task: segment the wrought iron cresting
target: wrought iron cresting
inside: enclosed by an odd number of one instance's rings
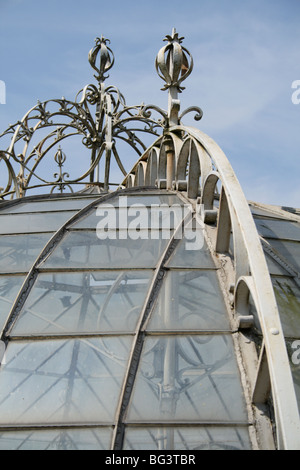
[[[126,176],[125,162],[121,161],[117,147],[117,141],[125,141],[140,157],[147,148],[142,139],[144,132],[158,137],[162,130],[179,123],[182,116],[193,109],[197,111],[196,119],[202,118],[202,111],[198,108],[189,108],[178,118],[179,107],[178,94],[182,89],[181,82],[192,72],[193,62],[188,51],[181,46],[182,38],[173,30],[172,35],[166,37],[167,45],[161,49],[156,60],[156,67],[159,74],[166,82],[164,88],[169,90],[169,108],[167,112],[154,105],[128,106],[122,93],[114,86],[106,86],[105,81],[109,76],[107,72],[113,67],[115,61],[113,52],[108,45],[110,41],[103,37],[95,39],[95,45],[89,52],[88,59],[91,66],[95,71],[96,84],[89,84],[78,93],[74,101],[63,98],[39,102],[25,114],[23,118],[0,135],[0,142],[11,135],[11,140],[7,149],[0,150],[1,180],[0,199],[24,197],[30,190],[49,186],[51,192],[57,190],[61,192],[67,190],[73,192],[74,185],[95,185],[107,191],[111,183],[111,161],[113,157],[122,173]],[[82,136],[82,145],[90,151],[90,159],[83,173],[71,179],[69,172],[62,172],[62,165],[70,162],[74,173],[74,161],[71,155],[68,161],[61,147],[62,141],[76,135]],[[59,172],[54,174],[53,179],[43,176],[42,164],[49,163],[49,157],[57,163]],[[99,174],[100,162],[105,159],[103,175]],[[155,119],[152,115],[154,110],[160,115]],[[44,130],[43,137],[37,140],[36,136],[41,134]]]
[[[1,179],[0,199],[24,197],[30,190],[49,186],[53,192],[56,188],[61,192],[67,189],[73,191],[74,185],[83,184],[97,185],[107,190],[111,182],[110,178],[111,160],[113,156],[124,177],[127,173],[118,152],[116,142],[123,140],[140,156],[146,149],[141,136],[144,132],[158,136],[160,131],[167,123],[167,113],[152,105],[127,106],[123,94],[114,86],[106,86],[105,81],[108,77],[107,73],[114,64],[114,54],[108,45],[110,41],[102,37],[96,38],[94,48],[89,52],[88,59],[91,66],[95,71],[96,84],[89,84],[78,93],[74,101],[63,98],[39,102],[25,114],[23,118],[0,135],[1,143],[11,136],[8,148],[0,150]],[[62,141],[76,135],[82,136],[82,143],[90,152],[90,160],[87,164],[84,172],[78,176],[71,178],[68,172],[61,172],[62,164],[66,164],[66,158],[61,148]],[[49,164],[49,159],[54,159],[58,166],[59,173],[53,175],[53,179],[43,176],[42,164]],[[172,90],[177,87],[186,76],[179,78],[177,69],[168,84]],[[99,165],[101,159],[105,159],[104,174],[99,175]],[[167,49],[180,42],[175,34]],[[151,117],[153,109],[161,114],[160,119]],[[71,156],[69,160],[74,173],[74,161]],[[58,155],[64,155],[63,163]]]

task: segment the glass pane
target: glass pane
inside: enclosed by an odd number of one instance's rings
[[[156,205],[167,204],[170,206],[177,204],[184,205],[184,202],[175,194],[165,194],[151,193],[150,191],[146,193],[142,193],[134,195],[128,195],[121,192],[113,198],[103,203],[103,204],[107,204],[107,203],[111,204],[115,206],[122,206],[126,205],[126,207],[134,205],[141,205],[149,207],[152,205]],[[125,197],[127,199],[127,203],[126,201]]]
[[[270,239],[268,240],[273,249],[275,250],[282,256],[286,259],[289,264],[299,270],[300,270],[300,242],[286,241]]]
[[[68,211],[66,212],[55,212],[28,214],[0,215],[0,234],[34,233],[41,232],[54,231],[58,229],[77,212],[73,211]]]
[[[288,219],[291,215],[299,215],[300,211],[299,209],[293,207],[283,206],[265,206],[257,207],[256,205],[252,205],[250,202],[249,206],[251,211],[254,216],[259,216],[266,217],[278,220],[284,220]]]
[[[282,214],[282,207],[276,206],[264,206],[258,207],[260,206],[252,205],[250,202],[249,206],[251,213],[255,216],[259,216],[282,220],[289,216],[288,212],[284,213],[284,211]]]
[[[271,275],[283,275],[288,276],[289,274],[276,260],[265,251],[264,252],[267,263],[268,268]]]
[[[287,349],[289,357],[293,380],[294,381],[295,391],[298,403],[299,411],[300,409],[300,339],[296,340],[286,340]]]
[[[69,340],[22,342],[11,342],[7,349],[4,362],[0,372],[0,424],[32,424],[79,423],[113,423],[116,409],[122,385],[132,339],[129,337],[112,337],[103,339],[99,338]]]
[[[0,450],[105,450],[110,448],[112,432],[112,428],[98,428],[73,429],[71,428],[67,429],[43,430],[9,431],[0,433]]]
[[[0,236],[0,272],[5,273],[24,272],[28,272],[46,244],[53,235],[53,233],[45,233],[43,234],[17,235],[13,236]]]
[[[127,422],[173,422],[177,420],[191,421],[211,421],[216,422],[247,421],[244,399],[231,336],[223,335],[179,336],[166,336],[146,337],[140,365],[135,383],[127,417]]]
[[[154,271],[112,271],[108,272],[45,274],[40,274],[10,335],[56,334],[116,332],[134,332],[148,289],[149,281]]]
[[[10,312],[12,306],[16,298],[24,280],[24,276],[0,276],[0,331],[4,326]]]
[[[271,213],[268,211],[258,207],[252,206],[250,203],[249,206],[251,212],[253,216],[259,216],[272,217],[272,213]],[[273,214],[273,217],[277,217],[275,216]]]
[[[96,231],[84,231],[82,232],[69,232],[65,237],[52,254],[41,267],[48,268],[70,268],[74,267],[83,268],[125,268],[154,268],[167,244],[169,239],[135,239],[136,232],[124,233],[125,239],[109,239],[110,233],[107,234],[107,239],[101,240],[97,237]],[[143,236],[143,232],[139,235]]]
[[[279,220],[265,219],[255,218],[255,222],[259,232],[263,237],[270,238],[274,238],[294,240],[300,240],[300,224],[296,222],[287,221],[283,220]]]
[[[218,426],[202,427],[193,426],[187,427],[182,427],[176,426],[174,427],[152,427],[148,428],[138,427],[126,427],[123,450],[128,450],[225,450],[252,450],[247,427],[216,427]],[[193,464],[192,460],[193,456],[187,456],[187,464]],[[180,456],[178,456],[180,462]]]
[[[219,282],[215,271],[196,271],[171,271],[167,273],[157,300],[156,306],[153,312],[149,323],[148,330],[177,330],[181,331],[186,330],[229,330],[229,320],[222,293],[219,286]]]
[[[167,264],[168,267],[187,268],[214,268],[216,267],[212,259],[212,257],[206,242],[203,229],[194,219],[193,222],[188,224],[185,228],[183,238],[179,243]]]
[[[112,205],[103,204],[78,222],[74,223],[71,227],[73,229],[92,229],[103,230],[104,228],[111,229],[119,228],[131,230],[148,230],[151,235],[151,230],[162,229],[174,229],[180,224],[183,219],[185,214],[183,206],[177,205],[170,207],[168,205],[149,208],[145,206],[138,205],[137,207],[132,206],[128,207],[116,207]]]
[[[16,213],[35,212],[43,212],[71,210],[78,210],[86,206],[96,200],[96,198],[86,198],[80,197],[82,198],[64,199],[66,198],[56,199],[52,199],[50,198],[38,201],[31,201],[23,202],[16,204],[11,205],[5,208],[1,208],[0,204],[0,214]]]
[[[285,336],[290,337],[300,337],[300,290],[292,278],[276,277],[272,276],[272,280],[280,315],[281,321]]]

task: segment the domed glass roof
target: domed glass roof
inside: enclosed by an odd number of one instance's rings
[[[121,450],[284,449],[299,448],[300,355],[299,288],[300,218],[297,209],[275,207],[246,201],[229,162],[216,144],[201,132],[183,125],[181,119],[187,111],[195,110],[199,120],[202,112],[197,107],[179,114],[178,93],[182,91],[181,82],[191,73],[193,61],[174,30],[157,56],[156,67],[169,93],[169,108],[166,112],[153,106],[127,107],[120,94],[112,113],[107,108],[116,89],[104,88],[104,74],[115,62],[104,38],[98,39],[88,58],[97,73],[98,87],[90,85],[84,89],[82,100],[77,104],[59,100],[60,114],[71,119],[71,126],[85,136],[84,145],[91,150],[91,167],[80,178],[70,180],[63,168],[67,159],[59,146],[54,159],[59,169],[52,181],[37,176],[38,164],[29,167],[34,154],[40,164],[53,146],[42,149],[48,137],[30,151],[19,160],[20,172],[15,171],[15,147],[26,134],[30,143],[34,131],[28,132],[30,119],[37,119],[37,106],[20,125],[10,127],[5,135],[12,134],[10,148],[0,154],[10,175],[7,185],[2,188],[0,208],[0,449],[106,449]],[[139,157],[130,172],[124,170],[114,140],[122,133]],[[147,149],[135,135],[144,128],[129,128],[133,121],[141,123],[157,140]],[[116,189],[112,187],[110,178],[112,156],[124,175]],[[96,135],[93,139],[87,104],[97,105]],[[39,105],[39,128],[50,122],[45,103]],[[61,124],[60,130],[50,136],[57,146],[63,139],[68,127]],[[105,157],[104,180],[99,182],[101,156]],[[157,111],[164,118],[155,120],[148,112]],[[40,178],[40,184],[30,184],[30,178]],[[81,183],[85,189],[72,191]],[[50,194],[45,193],[45,186],[52,188]],[[99,55],[101,66],[95,67]]]

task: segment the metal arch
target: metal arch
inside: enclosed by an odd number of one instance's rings
[[[4,151],[0,151],[0,163],[2,160],[5,164],[8,173],[8,177],[7,184],[5,188],[0,188],[0,191],[4,189],[4,193],[8,193],[11,189],[14,184],[14,186],[17,199],[18,197],[19,199],[20,195],[18,184],[18,181],[10,161],[9,160],[9,155]]]
[[[202,193],[200,200],[201,215],[205,222],[206,210],[214,212],[213,222],[218,218],[218,230],[221,238],[227,225],[227,233],[232,225],[234,246],[235,290],[240,284],[242,279],[247,279],[247,284],[251,283],[251,290],[260,321],[268,363],[275,407],[279,447],[285,449],[300,449],[300,426],[298,406],[280,319],[274,292],[260,239],[247,201],[231,166],[225,155],[217,144],[209,137],[200,131],[182,126],[176,126],[169,131],[176,136],[180,133],[185,135],[182,146],[187,145],[186,141],[191,138],[195,140],[203,147],[205,154],[209,155],[216,170],[212,170],[206,177],[201,189]],[[214,188],[218,179],[222,182],[221,202],[219,211],[213,208]],[[206,194],[207,182],[211,181],[208,193]],[[208,198],[208,205],[203,198]],[[185,182],[189,181],[188,173]],[[126,184],[128,177],[122,182]],[[187,183],[183,189],[187,191]],[[174,181],[175,188],[178,182]],[[177,155],[175,161],[179,162]],[[201,168],[201,155],[199,155],[200,161]],[[222,203],[222,196],[225,202]],[[134,175],[134,171],[130,174]]]
[[[181,91],[178,79],[180,69],[183,65],[184,50],[179,51],[181,41],[174,29],[171,37],[167,37],[169,47],[160,49],[156,62],[157,69],[161,71],[169,93],[167,125],[161,143],[157,166],[159,170],[157,176],[157,187],[184,191],[196,201],[200,186],[200,209],[204,222],[213,223],[217,222],[217,236],[215,240],[215,252],[229,250],[230,236],[231,230],[233,234],[234,251],[233,255],[235,276],[234,285],[227,286],[231,291],[236,290],[237,297],[242,284],[250,286],[261,325],[275,407],[278,445],[280,449],[300,449],[300,428],[299,411],[280,318],[273,288],[260,239],[247,201],[231,166],[227,158],[220,148],[211,138],[195,128],[190,128],[180,125],[178,116],[180,105],[177,93]],[[197,142],[198,157],[200,161],[200,172],[199,165],[187,167],[187,161],[192,162],[192,141]],[[220,206],[218,210],[214,207],[215,188],[218,181],[222,184],[220,199]],[[121,188],[134,181],[137,164],[122,183]],[[181,139],[182,156],[173,142]],[[151,148],[141,157],[140,161],[147,161]],[[186,179],[182,180],[182,166],[187,168]],[[196,167],[197,179],[191,174]],[[166,50],[169,58],[164,59]],[[257,371],[257,378],[261,374]]]
[[[145,179],[145,185],[148,186],[155,186],[157,175],[157,171],[158,155],[159,153],[157,147],[153,147],[150,153],[147,163]]]
[[[231,220],[235,219],[239,229],[238,236],[244,244],[248,260],[242,260],[241,275],[248,275],[248,264],[256,293],[256,305],[263,334],[268,361],[274,400],[276,401],[277,421],[280,434],[279,441],[284,449],[300,449],[300,431],[299,412],[283,333],[274,292],[265,258],[258,234],[246,199],[230,164],[222,151],[213,140],[201,132],[192,130],[189,132],[196,137],[204,146],[217,166],[227,197],[230,210]],[[238,277],[236,284],[240,281]]]

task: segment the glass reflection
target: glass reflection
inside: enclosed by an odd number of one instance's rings
[[[113,423],[116,409],[125,372],[132,339],[128,337],[102,338],[48,341],[20,342],[11,342],[8,346],[0,374],[0,424],[4,425],[21,424],[32,425],[36,424]]]
[[[293,278],[272,276],[272,281],[279,311],[282,325],[285,336],[300,338],[300,290]]]
[[[134,239],[130,233],[126,235],[125,239],[112,239],[108,238],[104,240],[98,239],[96,231],[69,232],[51,255],[40,267],[51,268],[70,268],[74,267],[81,268],[118,268],[122,269],[127,268],[154,268],[169,240],[167,239],[149,239],[147,236],[146,239]]]
[[[213,426],[207,427],[193,426],[185,427],[181,426],[159,427],[130,427],[125,430],[124,450],[223,450],[251,450],[251,444],[247,427],[221,427]]]
[[[24,280],[24,276],[0,276],[0,329],[2,329],[7,319],[10,312],[12,306],[18,294]]]
[[[178,245],[167,264],[168,267],[181,268],[216,268],[206,241],[205,239],[203,227],[194,219],[184,227],[184,236]]]
[[[298,270],[300,270],[300,242],[291,241],[285,240],[281,240],[269,239],[268,241],[273,249],[275,250],[275,254],[277,251],[281,257],[282,256],[287,262],[289,264]]]
[[[184,209],[180,204],[174,205],[171,207],[167,205],[160,205],[149,207],[142,205],[142,199],[140,204],[132,205],[133,206],[120,207],[104,203],[98,206],[98,208],[87,215],[71,226],[72,230],[79,229],[94,229],[97,227],[105,227],[127,229],[129,230],[137,228],[141,230],[149,230],[151,236],[151,230],[163,229],[166,230],[175,228],[180,224],[183,219],[185,214]]]
[[[185,271],[169,271],[166,276],[157,300],[156,306],[152,314],[148,327],[149,331],[182,330],[208,330],[212,331],[223,330],[229,330],[229,321],[226,308],[220,288],[216,272],[215,271],[195,270]]]
[[[11,332],[11,336],[43,334],[97,333],[106,332],[134,332],[148,289],[149,282],[154,272],[146,271],[112,271],[78,272],[72,273],[68,272],[49,274],[40,274],[24,305],[21,313]]]
[[[287,339],[286,342],[287,349],[290,362],[290,365],[294,384],[296,396],[298,404],[299,410],[300,408],[300,339]]]
[[[6,214],[11,213],[13,214],[31,212],[45,212],[75,210],[79,210],[96,200],[97,199],[93,197],[85,198],[83,197],[79,198],[72,198],[68,199],[64,197],[59,199],[42,199],[39,201],[34,201],[22,202],[18,204],[10,205],[9,207],[0,209],[0,214]]]
[[[287,220],[275,220],[271,219],[255,218],[255,222],[258,230],[260,234],[264,237],[269,238],[285,239],[294,240],[300,240],[300,224],[296,222],[292,222]]]
[[[69,429],[39,430],[16,431],[18,430],[3,432],[0,435],[0,450],[102,450],[109,449],[111,440],[112,428],[91,428],[77,429],[67,428]]]
[[[0,234],[34,233],[54,231],[58,229],[77,212],[73,211],[62,211],[60,212],[54,212],[40,213],[28,214],[0,215]]]
[[[0,236],[0,273],[27,273],[31,268],[44,247],[51,237],[52,237],[53,233],[43,233],[39,234],[35,234],[7,236]]]
[[[175,336],[151,337],[146,338],[139,368],[127,417],[127,422],[144,422],[193,421],[231,422],[236,421],[247,422],[244,399],[234,352],[231,335]]]

